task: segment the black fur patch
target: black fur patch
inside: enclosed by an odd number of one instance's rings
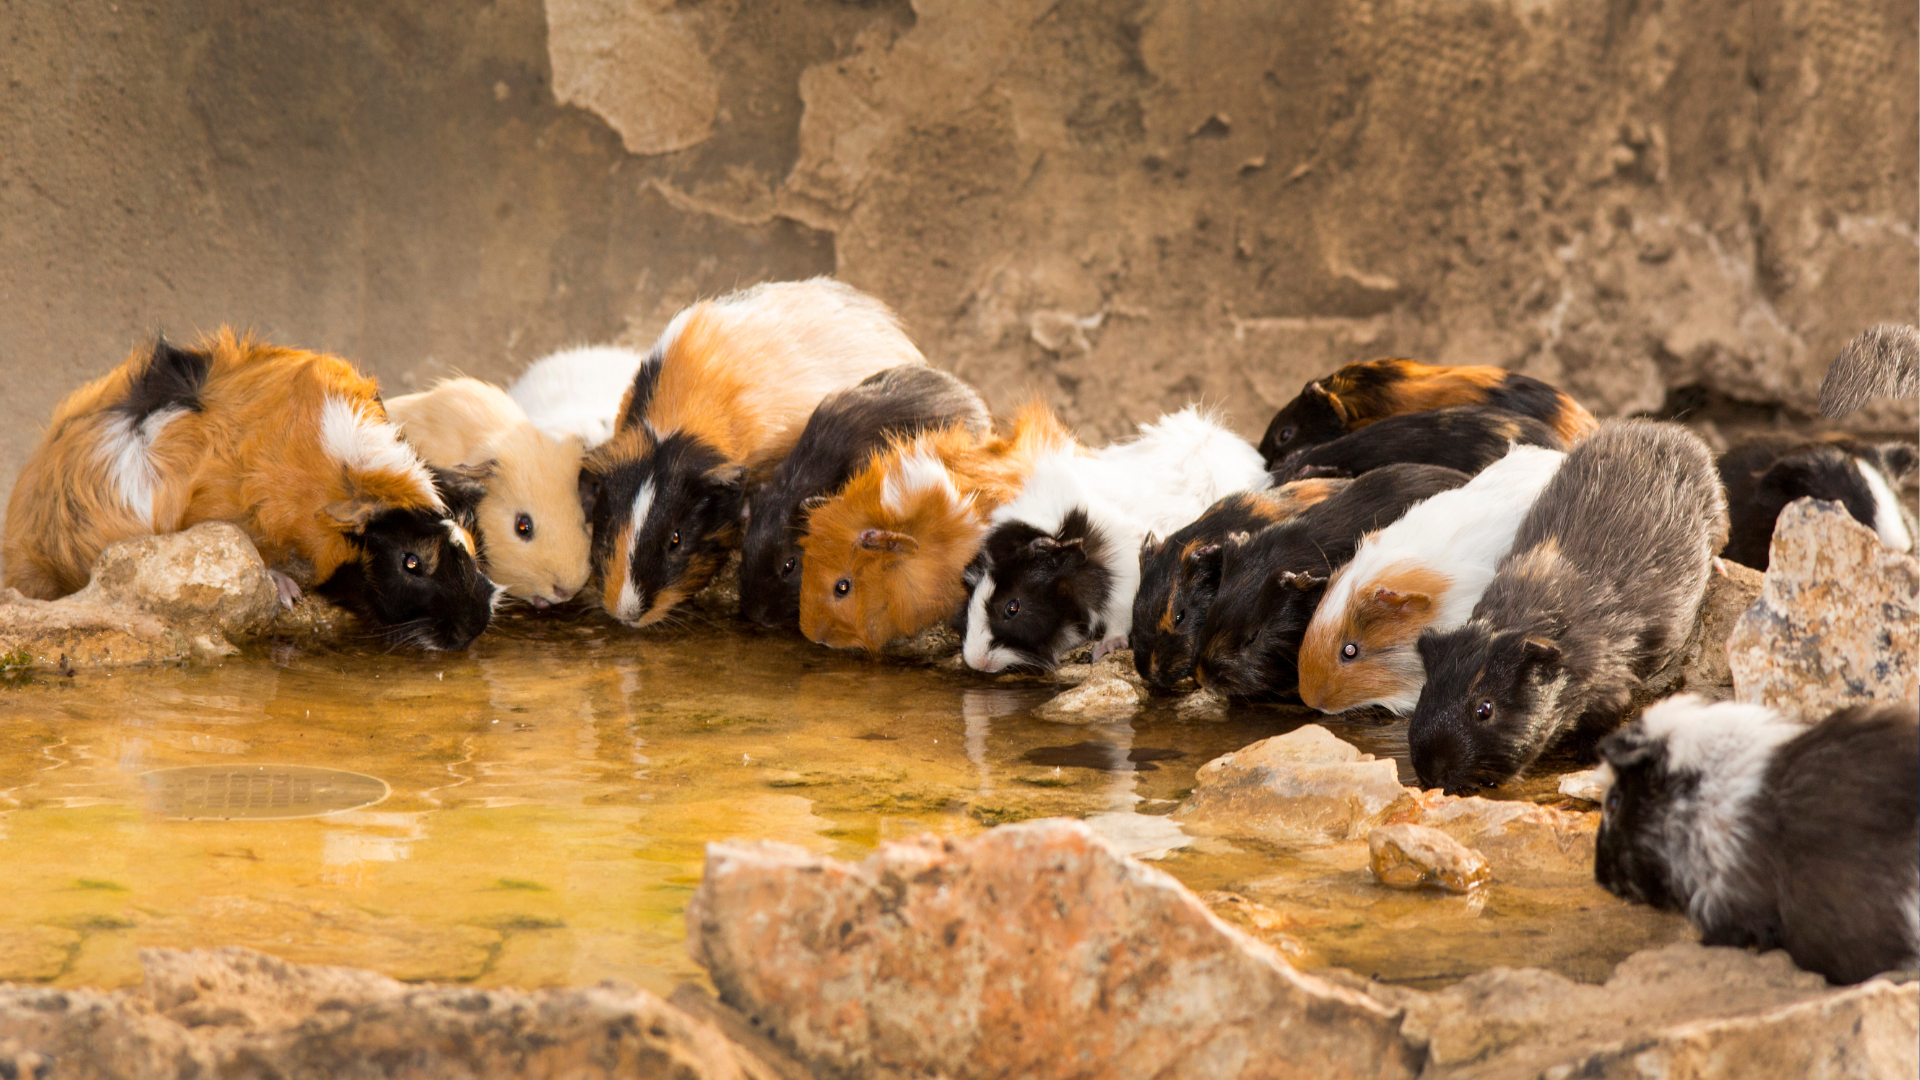
[[[349,538],[360,551],[360,559],[342,564],[329,579],[319,585],[318,592],[351,611],[392,646],[444,650],[463,650],[488,627],[495,588],[480,571],[474,557],[452,541],[445,519],[430,511],[395,509],[372,518],[360,533]]]
[[[1141,579],[1133,604],[1130,643],[1138,673],[1155,689],[1169,689],[1192,674],[1195,645],[1220,582],[1220,548],[1234,532],[1258,533],[1272,524],[1268,513],[1246,494],[1235,494],[1219,500],[1194,522],[1142,549],[1140,556]],[[1163,626],[1163,619],[1173,622],[1171,630]]]
[[[126,398],[118,407],[136,426],[155,413],[169,409],[182,409],[199,413],[202,408],[201,395],[210,372],[211,356],[203,352],[178,348],[162,337],[158,338],[140,373],[131,383]]]
[[[596,546],[608,545],[632,515],[634,499],[643,485],[652,485],[653,496],[646,521],[637,523],[628,573],[645,613],[651,610],[657,597],[683,583],[701,565],[710,565],[738,540],[744,481],[743,471],[698,437],[676,433],[654,445],[652,453],[639,461],[625,464],[603,479],[604,532],[596,521]]]
[[[1346,433],[1343,422],[1325,395],[1304,387],[1302,393],[1277,412],[1265,432],[1258,447],[1267,468],[1273,470],[1289,453],[1331,441]]]
[[[1880,448],[1845,442],[1777,437],[1752,438],[1727,452],[1719,462],[1719,475],[1727,491],[1730,522],[1729,538],[1721,556],[1762,571],[1769,566],[1771,536],[1779,513],[1791,502],[1804,496],[1841,503],[1850,515],[1869,528],[1876,528],[1877,503],[1855,460],[1860,457],[1867,466],[1884,465]]]
[[[1312,476],[1359,476],[1388,464],[1409,463],[1435,465],[1475,474],[1506,455],[1513,443],[1562,450],[1563,443],[1550,427],[1531,417],[1484,406],[1456,406],[1389,417],[1320,445],[1293,452],[1272,469],[1275,484]]]
[[[1408,732],[1410,755],[1423,788],[1442,788],[1449,794],[1464,794],[1503,782],[1531,762],[1539,750],[1525,739],[1527,718],[1534,712],[1539,685],[1557,674],[1559,655],[1548,631],[1492,630],[1486,623],[1474,621],[1447,632],[1426,631],[1417,643],[1427,677]]]
[[[1607,737],[1600,749],[1615,776],[1606,796],[1597,838],[1594,870],[1596,882],[1617,896],[1663,910],[1682,910],[1684,900],[1676,894],[1664,850],[1663,809],[1677,798],[1691,797],[1698,786],[1698,776],[1672,774],[1668,769],[1665,743],[1644,738],[1632,727]]]
[[[994,584],[986,605],[987,627],[992,647],[1011,650],[1023,658],[1019,666],[1052,669],[1060,653],[1078,642],[1098,637],[1105,629],[1093,622],[1112,588],[1109,541],[1081,509],[1068,512],[1058,530],[1049,534],[1022,522],[1007,522],[992,530],[983,545]]]

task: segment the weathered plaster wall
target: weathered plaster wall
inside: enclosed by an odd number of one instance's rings
[[[871,0],[503,0],[490,4],[387,0],[327,5],[0,2],[0,367],[0,479],[8,482],[55,400],[158,326],[180,335],[228,320],[357,358],[399,388],[452,368],[499,377],[552,346],[618,337],[643,342],[687,299],[755,280],[833,271],[897,305],[933,358],[983,386],[997,406],[1039,392],[1097,437],[1194,396],[1221,403],[1249,434],[1308,377],[1353,358],[1392,353],[1507,365],[1563,382],[1601,413],[1659,408],[1675,386],[1809,409],[1824,365],[1846,338],[1873,321],[1920,318],[1920,71],[1912,0],[1311,0]]]

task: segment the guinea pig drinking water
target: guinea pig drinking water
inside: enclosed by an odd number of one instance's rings
[[[1531,417],[1496,408],[1477,406],[1455,406],[1390,417],[1328,442],[1291,452],[1272,469],[1275,483],[1317,476],[1356,476],[1387,464],[1410,463],[1438,465],[1473,475],[1504,456],[1514,443],[1560,450],[1565,445],[1553,430]]]
[[[1856,520],[1876,531],[1885,547],[1905,552],[1913,549],[1913,524],[1896,493],[1901,480],[1915,468],[1916,449],[1908,443],[1865,444],[1840,434],[1813,439],[1790,436],[1763,436],[1740,443],[1720,458],[1719,473],[1727,492],[1730,523],[1729,540],[1721,556],[1763,571],[1769,566],[1771,536],[1778,515],[1788,503],[1804,497],[1840,502]]]
[[[623,400],[646,357],[636,351],[616,346],[582,346],[559,351],[533,362],[508,387],[506,392],[538,430],[553,439],[576,438],[588,449],[611,439]]]
[[[1147,533],[1176,530],[1225,494],[1265,484],[1263,463],[1251,445],[1191,406],[1143,427],[1136,438],[1089,455],[1056,453],[1038,462],[1019,498],[995,511],[982,551],[986,563],[968,606],[963,658],[975,670],[997,672],[1014,666],[1052,668],[1062,654],[1087,640],[1096,641],[1095,656],[1126,645],[1140,569],[1137,553]]]
[[[589,573],[590,540],[585,512],[578,496],[578,478],[583,451],[578,437],[555,438],[535,428],[505,391],[472,378],[442,380],[430,390],[387,400],[386,411],[411,445],[437,470],[460,472],[483,491],[474,509],[481,561],[487,575],[510,596],[542,609],[566,602],[585,586]]]
[[[1512,545],[1519,523],[1566,456],[1559,451],[1518,445],[1463,486],[1430,497],[1388,527],[1362,538],[1351,561],[1334,574],[1303,638],[1299,656],[1299,694],[1304,704],[1330,714],[1378,704],[1401,716],[1413,710],[1425,677],[1415,643],[1424,629],[1451,629],[1467,620]]]
[[[749,481],[764,476],[789,452],[821,399],[888,368],[925,362],[890,310],[878,300],[836,281],[820,279],[761,285],[681,311],[663,332],[626,395],[614,436],[589,454],[583,470],[594,493],[593,560],[602,604],[617,620],[635,627],[656,624],[713,578],[741,536],[740,521]]]
[[[917,363],[887,370],[851,388],[827,396],[815,410],[791,453],[751,496],[739,571],[740,614],[766,627],[798,624],[803,556],[800,541],[806,531],[806,511],[825,502],[846,483],[852,473],[893,436],[956,425],[979,440],[988,436],[992,420],[978,394],[952,375]]]
[[[1258,447],[1271,469],[1292,451],[1324,443],[1388,417],[1461,405],[1487,406],[1534,418],[1552,429],[1564,445],[1571,446],[1591,433],[1597,424],[1589,412],[1564,393],[1539,380],[1491,366],[1435,366],[1404,359],[1379,359],[1351,364],[1326,377],[1309,382],[1295,399],[1278,410]]]
[[[1192,674],[1193,644],[1219,581],[1205,570],[1206,557],[1236,533],[1254,534],[1290,519],[1350,484],[1346,479],[1317,479],[1296,482],[1277,488],[1236,493],[1219,500],[1194,521],[1161,540],[1149,534],[1140,551],[1140,584],[1134,600],[1130,643],[1138,673],[1154,689],[1167,690]]]
[[[230,520],[248,531],[287,603],[307,586],[350,610],[390,643],[436,649],[462,649],[487,627],[497,591],[476,566],[472,536],[453,520],[431,473],[384,415],[375,383],[339,358],[261,344],[223,329],[185,350],[164,342],[137,350],[115,370],[73,392],[57,407],[48,430],[21,472],[9,503],[5,543],[5,583],[35,598],[54,599],[84,586],[93,561],[105,546],[121,539],[181,530],[205,521]]]
[[[1727,539],[1727,505],[1709,452],[1697,437],[1678,425],[1628,419],[1606,422],[1570,453],[1523,519],[1513,545],[1467,622],[1449,631],[1424,631],[1417,644],[1427,678],[1407,729],[1412,761],[1423,786],[1458,793],[1505,782],[1530,766],[1547,747],[1564,738],[1596,739],[1620,724],[1634,694],[1685,645],[1701,603],[1712,558]]]
[[[1361,536],[1390,524],[1419,502],[1468,482],[1466,473],[1435,466],[1406,464],[1375,469],[1290,520],[1253,535],[1235,534],[1226,544],[1199,553],[1200,572],[1212,575],[1214,595],[1194,644],[1194,675],[1199,685],[1231,698],[1291,701],[1296,695],[1299,645],[1331,574],[1350,559]]]
[[[1857,983],[1881,972],[1912,968],[1920,956],[1920,722],[1910,704],[1845,708],[1810,726],[1792,721],[1763,706],[1730,702],[1714,704],[1688,694],[1661,702],[1599,744],[1610,782],[1605,795],[1595,854],[1595,880],[1620,897],[1688,915],[1706,944],[1786,950],[1796,964],[1840,984]]]

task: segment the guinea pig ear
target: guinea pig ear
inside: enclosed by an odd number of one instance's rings
[[[706,488],[726,492],[730,494],[744,490],[745,468],[738,465],[720,465],[702,474],[701,481]]]
[[[908,534],[874,529],[861,530],[856,539],[856,546],[862,550],[881,551],[896,554],[911,554],[918,550],[918,541]]]
[[[1155,535],[1150,531],[1143,538],[1141,548],[1141,553],[1143,556],[1152,554],[1157,545],[1157,541]]]
[[[601,475],[583,466],[576,477],[577,496],[586,519],[591,523],[598,502],[602,484]]]
[[[1403,593],[1383,586],[1375,589],[1372,595],[1368,598],[1370,602],[1382,607],[1401,612],[1423,612],[1431,607],[1431,596],[1423,593]]]
[[[1903,481],[1920,466],[1920,450],[1910,444],[1898,442],[1882,443],[1878,448],[1882,468],[1890,480],[1898,483]]]
[[[1308,389],[1314,396],[1323,400],[1334,412],[1343,424],[1351,420],[1350,410],[1341,402],[1338,396],[1329,391],[1317,380],[1308,384]]]
[[[1326,585],[1329,579],[1325,576],[1315,575],[1310,572],[1280,571],[1276,576],[1276,581],[1284,586],[1304,591],[1317,587]]]
[[[488,482],[494,474],[498,463],[490,460],[476,464],[459,464],[445,468],[429,467],[437,489],[443,494],[450,511],[456,514],[473,509],[486,495]]]
[[[813,495],[803,500],[799,505],[798,509],[801,516],[807,516],[832,502],[832,496],[824,495]]]
[[[1562,655],[1560,648],[1553,642],[1537,638],[1527,638],[1521,642],[1521,659],[1523,664],[1529,667],[1550,667],[1558,664]]]
[[[334,528],[350,535],[361,535],[370,521],[388,508],[384,502],[364,497],[331,502],[321,512]]]
[[[1653,763],[1663,752],[1663,745],[1648,739],[1637,723],[1619,730],[1603,739],[1597,748],[1603,760],[1617,774]]]
[[[1037,556],[1061,562],[1084,562],[1086,558],[1084,538],[1078,537],[1062,541],[1050,536],[1039,536],[1028,543],[1029,550]]]

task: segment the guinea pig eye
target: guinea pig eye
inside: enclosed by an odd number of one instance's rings
[[[402,561],[402,565],[407,572],[418,575],[421,571],[422,562],[418,555],[410,552],[404,555]]]
[[[1483,700],[1474,708],[1474,714],[1478,720],[1485,721],[1490,720],[1494,713],[1494,706],[1492,702],[1488,700]]]
[[[530,515],[521,512],[515,519],[514,528],[516,534],[524,541],[530,541],[533,537],[534,525]]]
[[[1180,626],[1184,621],[1186,613],[1184,609],[1176,612],[1173,618],[1173,625],[1176,627]]]
[[[792,574],[797,566],[797,558],[793,557],[789,557],[783,564],[780,572],[782,576],[787,576]]]
[[[1019,599],[1015,598],[1009,600],[1005,606],[1005,617],[1009,619],[1013,618],[1018,614],[1020,607]]]
[[[1279,440],[1284,442],[1292,439],[1296,433],[1295,427],[1287,427],[1282,429],[1279,435]]]
[[[678,547],[681,542],[681,536],[680,531],[676,530],[671,533],[668,546],[670,550]]]
[[[835,582],[833,590],[836,597],[845,597],[850,591],[851,583],[849,579],[843,578]]]
[[[1357,644],[1352,642],[1347,642],[1343,647],[1341,651],[1341,655],[1344,660],[1350,661],[1357,658],[1359,651]]]
[[[1618,790],[1609,790],[1605,798],[1604,805],[1604,812],[1610,816],[1617,813],[1621,797]]]

